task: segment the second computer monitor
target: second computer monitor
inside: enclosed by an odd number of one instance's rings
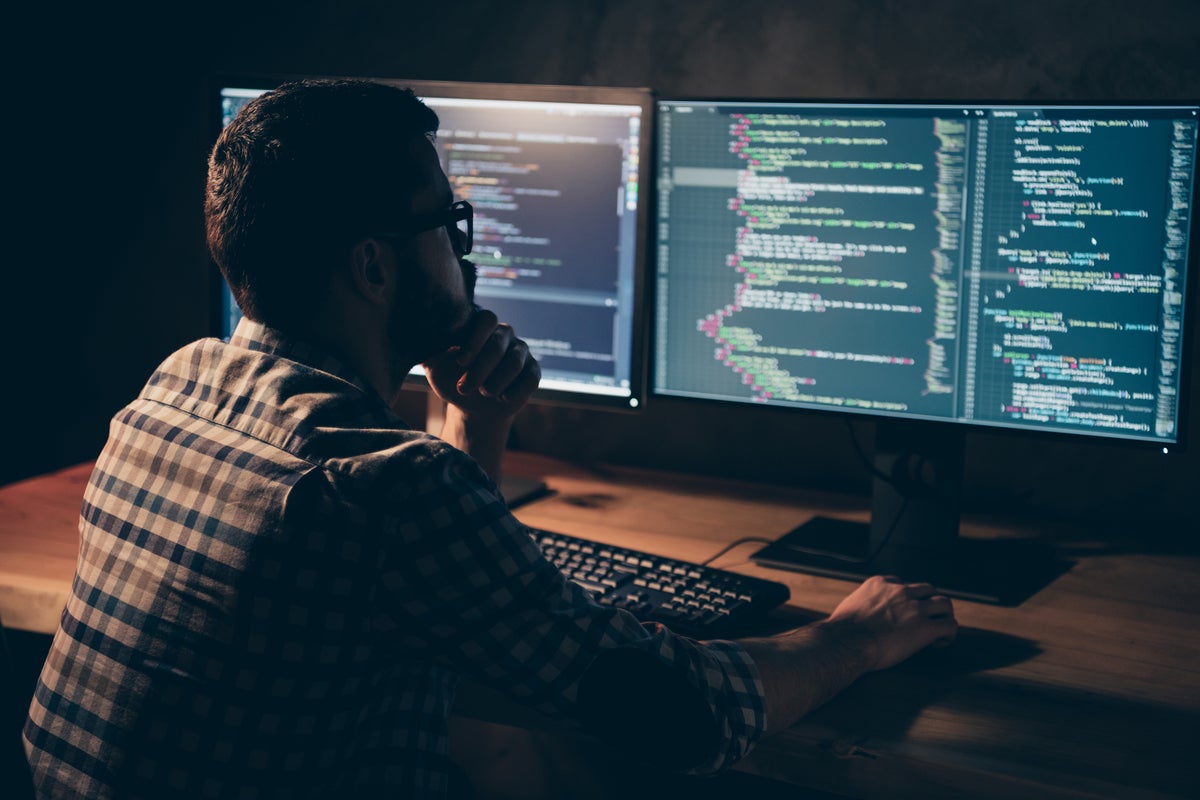
[[[1193,219],[1198,110],[1195,104],[1076,104],[787,102],[679,100],[659,103],[657,310],[653,390],[664,395],[865,414],[870,416],[1128,440],[1170,447],[1181,444],[1185,294]]]
[[[474,208],[474,247],[470,259],[478,266],[477,301],[513,326],[539,360],[543,376],[536,400],[631,411],[645,402],[643,285],[648,233],[643,187],[647,183],[652,104],[650,91],[641,88],[528,85],[386,79],[381,81],[411,88],[440,116],[436,145],[456,199],[468,200]],[[260,79],[219,81],[221,123],[228,124],[244,104],[280,82]],[[229,291],[222,289],[221,329],[226,336],[240,317]],[[424,382],[418,367],[413,379]]]

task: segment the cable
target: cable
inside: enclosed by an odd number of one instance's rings
[[[916,494],[926,493],[929,488],[913,480],[897,481],[897,474],[889,475],[878,469],[862,449],[855,433],[852,421],[848,417],[845,421],[855,451],[869,472],[875,477],[891,486],[903,499],[886,532],[874,549],[861,563],[869,564],[879,555],[898,527],[899,523],[909,504],[910,499]],[[919,456],[915,467],[909,471],[909,475],[919,477],[927,461],[926,456]],[[894,463],[895,466],[908,463],[913,455],[910,451],[898,455]]]
[[[899,492],[900,488],[896,484],[892,477],[879,470],[873,463],[862,448],[857,438],[851,419],[846,418],[845,422],[848,430],[853,447],[867,471],[877,478],[895,487]]]
[[[924,467],[928,459],[923,455],[919,455],[916,467],[904,475],[900,471],[903,465],[908,464],[915,454],[910,451],[899,453],[893,462],[893,472],[889,474],[880,470],[866,454],[858,441],[851,421],[847,418],[846,422],[852,444],[863,465],[873,476],[889,485],[904,497],[919,496],[926,493],[929,488],[920,481],[920,472]]]
[[[894,477],[887,474],[875,467],[860,445],[850,419],[845,420],[853,447],[866,469],[875,477],[893,487],[903,499],[901,504],[882,539],[870,554],[859,563],[868,564],[876,558],[895,532],[912,496],[913,483],[906,481],[903,484]],[[699,563],[703,566],[708,566],[736,547],[746,543],[755,542],[771,545],[775,541],[764,537],[751,536],[740,538],[728,544],[706,560]],[[926,461],[925,456],[920,456],[912,474],[919,475]],[[907,462],[913,454],[905,453],[897,459],[897,464]],[[842,558],[841,560],[858,560]],[[840,557],[831,554],[835,559]]]
[[[736,547],[746,543],[755,542],[771,545],[774,541],[765,537],[751,536],[740,538],[728,544],[711,557],[701,562],[700,566],[709,566],[714,561],[729,552]]]

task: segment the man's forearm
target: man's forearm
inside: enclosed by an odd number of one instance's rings
[[[756,662],[764,686],[768,734],[785,730],[811,711],[824,703],[870,670],[870,655],[861,642],[855,641],[835,624],[824,620],[771,638],[738,640]]]

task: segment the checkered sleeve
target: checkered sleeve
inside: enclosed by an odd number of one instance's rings
[[[640,624],[629,612],[598,604],[589,592],[567,579],[545,558],[525,527],[513,517],[491,482],[471,459],[449,450],[438,469],[426,470],[392,516],[386,535],[386,562],[382,580],[387,599],[380,624],[390,628],[398,645],[408,652],[421,651],[543,713],[579,720],[580,682],[600,654],[616,650],[635,651],[672,685],[688,686],[688,696],[701,698],[714,732],[706,751],[689,762],[696,773],[716,772],[734,763],[750,750],[766,727],[762,683],[751,657],[736,642],[699,642],[676,635],[659,624]]]

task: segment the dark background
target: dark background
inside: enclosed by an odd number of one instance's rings
[[[219,2],[117,8],[52,4],[7,15],[7,47],[5,272],[2,484],[95,457],[104,442],[108,417],[135,395],[154,366],[172,350],[209,332],[210,268],[203,242],[202,195],[207,152],[215,135],[205,102],[205,78],[212,73],[291,73],[509,82],[650,86],[662,96],[720,96],[1047,100],[1114,99],[1194,99],[1200,96],[1200,5],[1190,0],[987,2],[888,0],[627,0],[417,3],[389,2]],[[866,494],[869,480],[842,419],[762,408],[724,408],[653,397],[641,415],[531,405],[518,421],[514,446],[586,461],[617,462]],[[1027,508],[1047,518],[1139,527],[1149,542],[1171,542],[1189,524],[1200,455],[1167,456],[1146,450],[979,431],[966,438],[966,512]],[[861,420],[854,431],[869,447],[873,426]],[[412,415],[420,417],[425,395],[412,394]],[[1200,425],[1194,391],[1189,416]],[[1190,370],[1200,378],[1195,347]]]

